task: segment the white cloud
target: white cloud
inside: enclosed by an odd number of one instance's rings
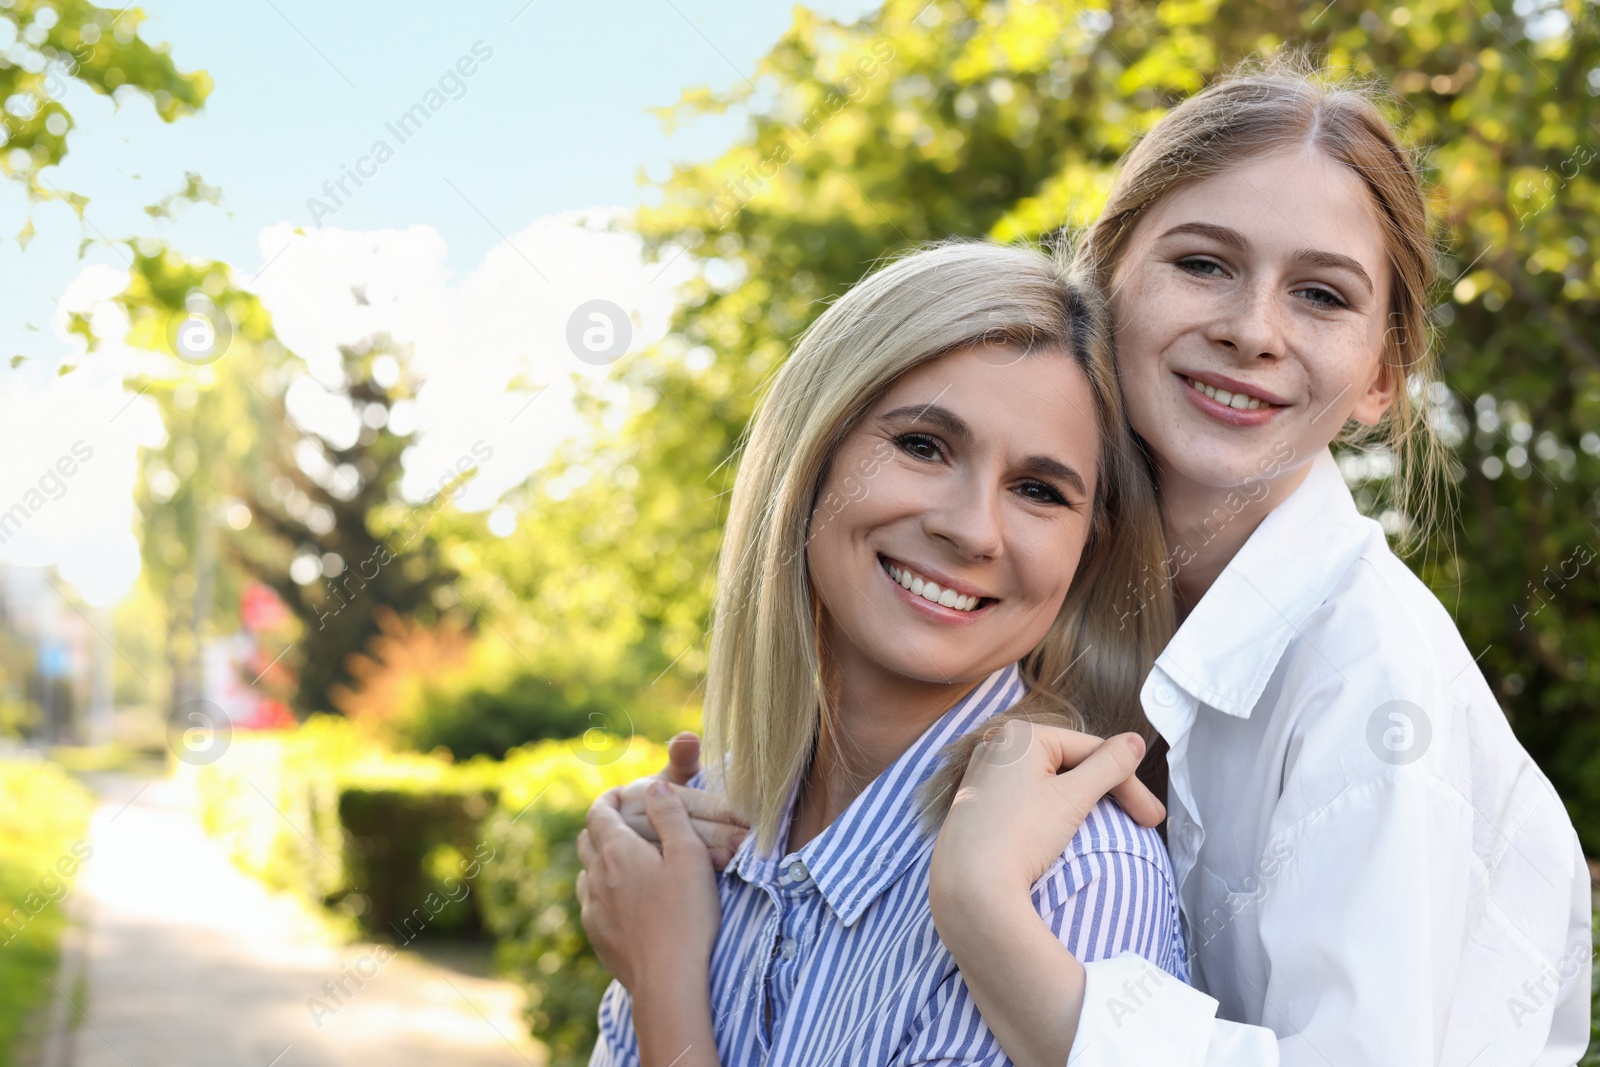
[[[279,336],[324,383],[337,380],[339,347],[383,330],[414,347],[413,367],[424,380],[414,411],[420,440],[407,456],[403,489],[413,500],[425,497],[461,459],[493,453],[456,502],[467,509],[487,509],[546,460],[557,445],[584,429],[572,403],[572,375],[605,379],[613,367],[586,365],[567,347],[567,319],[585,301],[606,298],[629,312],[633,323],[632,352],[664,334],[677,286],[691,274],[688,259],[662,266],[643,263],[637,237],[605,228],[618,212],[598,210],[542,218],[492,248],[475,268],[457,279],[447,270],[447,244],[431,226],[364,232],[326,228],[297,235],[287,222],[264,229],[259,241],[265,268],[251,285],[272,315]],[[0,407],[7,462],[0,466],[0,513],[23,500],[44,501],[0,546],[0,559],[21,565],[54,565],[92,603],[110,604],[129,589],[139,572],[133,501],[138,445],[157,445],[164,435],[155,406],[124,388],[123,379],[146,363],[170,360],[111,342],[65,377],[30,363],[8,376]],[[72,280],[59,303],[52,332],[69,352],[84,345],[66,330],[68,310],[88,309],[99,337],[122,338],[126,320],[109,299],[126,285],[126,271],[89,265]],[[301,389],[291,403],[297,416],[317,423],[338,421]],[[58,489],[50,472],[77,445],[93,452]],[[505,390],[517,377],[548,388],[537,396]],[[359,304],[351,288],[361,287],[368,304]]]
[[[424,380],[415,408],[420,441],[408,454],[403,490],[412,499],[422,499],[466,457],[494,453],[456,502],[471,511],[488,508],[547,459],[555,447],[584,428],[572,404],[572,377],[605,378],[612,367],[591,365],[577,358],[567,342],[568,320],[582,303],[606,299],[628,311],[633,321],[632,351],[665,333],[676,289],[692,270],[687,260],[662,266],[642,263],[638,237],[605,228],[618,212],[598,210],[543,218],[492,248],[478,266],[458,280],[448,275],[445,241],[429,226],[361,233],[327,228],[298,235],[285,223],[261,234],[263,260],[279,255],[253,286],[272,315],[279,335],[325,383],[338,378],[338,347],[382,330],[413,346],[413,366]],[[528,391],[508,392],[507,385],[517,378],[531,384]],[[310,404],[295,405],[296,416],[315,420]],[[359,287],[368,304],[359,304],[353,289]]]

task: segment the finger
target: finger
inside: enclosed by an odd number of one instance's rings
[[[653,825],[651,825],[644,809],[640,808],[637,812],[628,812],[624,814],[624,819],[629,828],[649,843],[659,848],[660,840]]]
[[[591,845],[598,853],[605,854],[614,849],[627,849],[635,847],[650,847],[647,842],[641,841],[638,834],[630,828],[620,812],[605,805],[592,805],[586,818],[586,829],[590,836]]]
[[[721,850],[731,854],[750,832],[745,827],[722,822],[716,822],[691,818],[690,824],[700,841],[714,851]]]
[[[1081,824],[1095,804],[1116,787],[1134,774],[1145,750],[1143,739],[1135,734],[1122,734],[1106,740],[1075,767],[1057,774],[1053,780],[1054,792],[1062,806],[1061,816]]]
[[[1166,809],[1161,800],[1134,774],[1112,789],[1110,793],[1127,814],[1143,827],[1152,828],[1159,826],[1166,816]]]
[[[974,759],[988,765],[1001,766],[1026,763],[1056,773],[1076,766],[1102,745],[1103,739],[1094,735],[1022,719],[1010,719],[996,727],[974,751]]]
[[[595,865],[598,857],[592,843],[587,828],[579,832],[577,840],[577,851],[581,867],[586,869]]]
[[[679,856],[707,855],[708,849],[693,826],[681,802],[665,782],[655,784],[646,794],[647,814],[662,841],[662,854],[669,859]]]
[[[675,785],[684,786],[700,771],[700,763],[699,759],[701,743],[699,736],[693,732],[685,731],[674,736],[668,743],[668,765],[662,776]]]
[[[579,902],[581,911],[586,910],[589,905],[586,875],[586,871],[580,870],[577,877],[576,886],[576,895]]]
[[[675,785],[673,792],[691,818],[700,821],[726,824],[736,827],[748,828],[748,821],[732,809],[722,795],[701,789]]]

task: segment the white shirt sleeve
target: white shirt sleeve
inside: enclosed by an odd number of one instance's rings
[[[1429,1065],[1573,1063],[1551,1043],[1553,1020],[1574,997],[1587,998],[1587,983],[1567,973],[1569,927],[1588,926],[1550,907],[1517,915],[1471,913],[1470,900],[1484,900],[1486,880],[1521,888],[1535,901],[1572,882],[1572,870],[1536,870],[1523,856],[1551,856],[1549,843],[1530,839],[1546,832],[1550,821],[1536,818],[1504,826],[1503,859],[1492,873],[1474,859],[1472,834],[1492,832],[1466,799],[1430,775],[1398,769],[1340,793],[1284,836],[1295,855],[1261,899],[1255,917],[1270,967],[1260,1027],[1217,1020],[1215,999],[1175,981],[1140,984],[1154,969],[1132,954],[1086,964],[1087,985],[1070,1067],[1107,1067],[1151,1063],[1204,1067],[1322,1067],[1327,1064]]]
[[[1163,973],[1134,953],[1124,953],[1114,958],[1084,964],[1087,976],[1083,1007],[1068,1067],[1142,1067],[1151,1063],[1174,1067],[1275,1067],[1279,1064],[1276,1037],[1270,1030],[1215,1019],[1217,1000]]]

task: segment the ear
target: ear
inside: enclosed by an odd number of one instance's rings
[[[1366,426],[1376,425],[1394,401],[1397,391],[1404,379],[1400,370],[1381,356],[1363,392],[1351,411],[1349,417]]]

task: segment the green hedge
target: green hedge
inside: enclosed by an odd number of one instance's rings
[[[403,944],[414,939],[486,932],[495,939],[498,965],[527,989],[530,1030],[551,1050],[551,1067],[585,1063],[595,1038],[598,1000],[608,980],[582,930],[575,896],[576,840],[589,805],[603,790],[659,770],[666,762],[664,745],[589,731],[583,737],[513,748],[502,762],[479,758],[458,765],[442,757],[386,750],[347,720],[316,716],[294,731],[237,735],[224,757],[205,767],[178,767],[195,791],[203,824],[245,871],[278,888],[292,890],[358,923],[366,935]]]
[[[55,995],[46,980],[55,980],[59,940],[66,921],[61,905],[82,863],[93,855],[86,833],[95,802],[89,792],[56,763],[0,760],[0,1067],[26,1061],[18,1046],[22,1038],[36,1039],[43,1034],[25,1029],[25,1023],[38,1027],[47,1001]]]
[[[638,739],[628,742],[608,735],[601,743],[591,734],[580,740],[545,743],[513,751],[506,761],[501,802],[485,826],[485,838],[495,851],[480,885],[487,924],[496,937],[499,964],[522,981],[528,993],[529,1022],[533,1033],[550,1047],[550,1067],[569,1067],[586,1063],[597,1034],[596,1017],[600,996],[610,978],[595,957],[582,928],[575,893],[578,864],[575,843],[589,805],[603,790],[660,770],[666,763],[665,747]]]

